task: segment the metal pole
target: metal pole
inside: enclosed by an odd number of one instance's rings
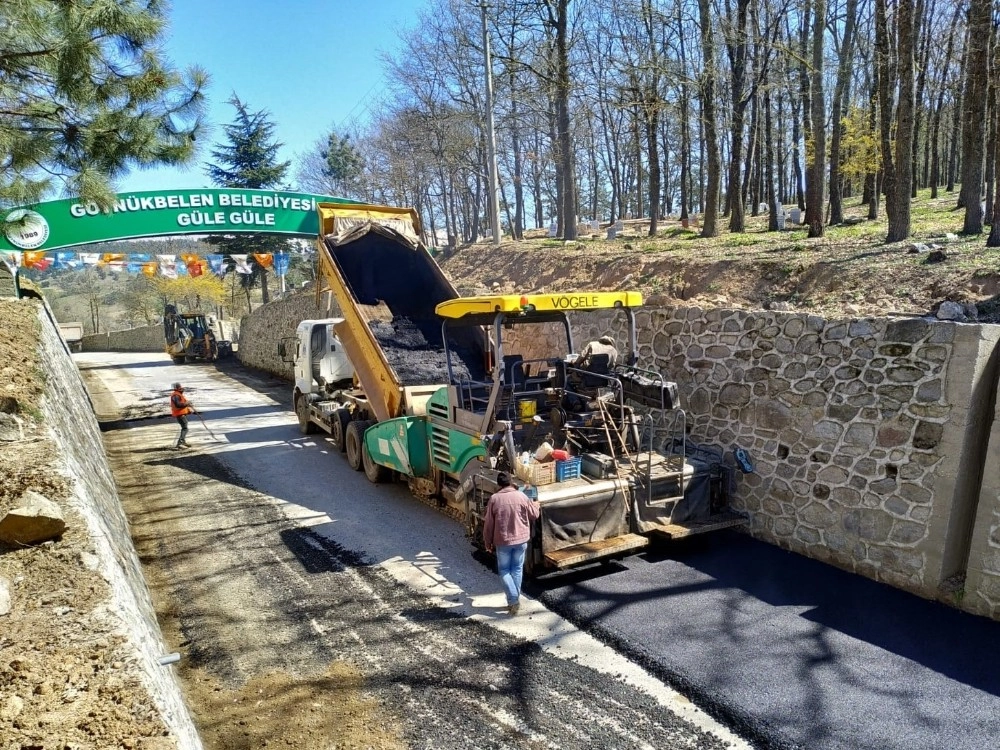
[[[488,169],[489,195],[489,208],[493,247],[499,247],[501,237],[499,215],[498,184],[498,175],[494,123],[494,108],[493,85],[490,43],[487,24],[487,3],[480,3],[482,27],[485,69],[486,93]]]

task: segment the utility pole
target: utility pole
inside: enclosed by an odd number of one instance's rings
[[[487,133],[489,204],[490,221],[492,234],[492,243],[494,247],[499,247],[501,237],[499,215],[498,186],[498,175],[494,123],[494,108],[493,85],[491,54],[487,22],[487,2],[480,2],[485,67],[486,97]]]

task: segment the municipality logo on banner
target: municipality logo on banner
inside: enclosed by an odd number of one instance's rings
[[[46,219],[36,211],[21,208],[13,210],[6,218],[3,227],[4,234],[10,243],[16,247],[26,250],[31,250],[42,246],[47,240],[49,236],[49,225]]]

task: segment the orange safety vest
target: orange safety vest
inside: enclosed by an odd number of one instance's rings
[[[172,393],[170,401],[171,409],[171,416],[176,417],[189,414],[192,409],[181,391],[174,390]]]

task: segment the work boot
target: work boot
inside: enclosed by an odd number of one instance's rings
[[[508,613],[510,616],[514,616],[518,614],[519,608],[519,602],[515,602],[515,603],[508,605]]]

